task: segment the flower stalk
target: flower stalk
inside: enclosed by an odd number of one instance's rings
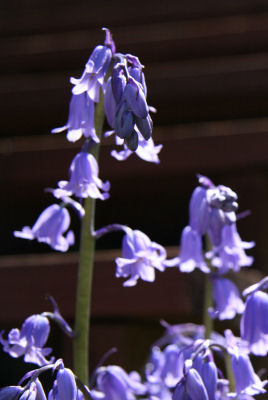
[[[93,274],[93,269],[95,245],[95,238],[93,234],[94,230],[95,214],[95,207],[96,199],[88,197],[85,200],[84,206],[85,214],[82,220],[80,246],[79,264],[76,299],[75,324],[76,336],[74,340],[74,349],[73,358],[75,375],[85,384],[87,384],[89,380],[89,360],[90,320],[91,298]],[[104,115],[102,93],[100,95],[100,100],[95,109],[95,125],[96,133],[100,139],[104,121]],[[99,144],[96,144],[90,151],[98,162],[99,148]]]

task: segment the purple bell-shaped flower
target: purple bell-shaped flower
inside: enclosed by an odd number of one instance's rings
[[[0,342],[3,346],[3,350],[15,358],[22,356],[24,356],[24,361],[27,362],[34,363],[40,366],[45,365],[51,362],[51,360],[48,361],[45,357],[53,351],[49,348],[43,348],[46,342],[50,331],[50,327],[48,319],[44,316],[40,315],[32,315],[25,320],[22,326],[21,330],[17,329],[13,329],[9,332],[7,341],[3,338],[1,333]]]
[[[116,277],[129,277],[123,284],[125,286],[132,286],[136,285],[138,279],[140,278],[145,281],[153,282],[155,278],[155,269],[162,271],[165,269],[163,262],[166,258],[166,251],[162,246],[152,241],[142,232],[138,230],[132,230],[128,227],[122,243],[122,257],[118,257],[115,261],[117,266],[116,273]]]
[[[22,231],[14,231],[14,236],[21,238],[27,239],[31,240],[36,239],[40,242],[46,243],[51,246],[55,250],[61,251],[63,252],[67,251],[70,245],[74,244],[74,236],[72,231],[67,232],[66,236],[62,235],[68,230],[70,223],[70,217],[69,213],[66,208],[60,206],[56,204],[53,204],[45,209],[41,214],[31,229],[29,226],[22,227]]]

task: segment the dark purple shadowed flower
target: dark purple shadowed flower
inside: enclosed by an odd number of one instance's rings
[[[236,313],[241,314],[244,310],[244,304],[241,298],[238,290],[236,286],[233,282],[228,279],[214,276],[212,279],[213,289],[213,297],[215,305],[213,309],[209,309],[209,313],[212,319],[217,318],[220,320],[231,319],[235,317]]]
[[[0,389],[0,400],[14,400],[18,399],[23,390],[23,387],[19,386],[8,386]]]
[[[181,272],[188,272],[186,273],[192,272],[195,268],[199,268],[203,272],[207,273],[210,271],[207,265],[204,260],[202,252],[202,245],[201,236],[194,230],[190,226],[186,226],[183,230],[181,237],[180,251],[179,258],[179,268]]]
[[[91,396],[93,400],[97,400],[101,398],[104,400],[131,400],[136,398],[135,395],[140,395],[144,394],[146,390],[145,386],[141,382],[139,374],[135,372],[128,374],[120,367],[115,365],[104,367],[100,367],[96,372],[97,376],[96,383],[96,387],[91,392]]]
[[[86,92],[84,92],[78,95],[72,95],[69,107],[69,115],[67,124],[62,127],[54,129],[50,132],[55,133],[61,132],[67,129],[67,138],[70,142],[74,142],[78,140],[83,136],[86,138],[90,138],[98,144],[100,140],[96,134],[94,122],[94,103],[88,96]]]
[[[193,368],[198,372],[203,382],[207,392],[209,400],[215,400],[216,393],[217,387],[218,373],[217,368],[214,362],[215,361],[210,360],[209,357],[203,357],[199,354],[195,359],[193,364]]]
[[[54,190],[53,193],[55,197],[60,198],[67,196],[75,195],[76,197],[83,198],[89,197],[94,198],[98,198],[102,200],[109,198],[109,194],[110,184],[108,181],[104,183],[98,176],[99,172],[98,164],[96,160],[92,154],[82,151],[76,155],[71,164],[69,172],[70,177],[70,181],[62,181],[58,182],[59,188]],[[101,189],[103,193],[100,191]]]
[[[113,68],[112,74],[104,88],[104,105],[107,121],[118,137],[123,140],[124,148],[123,152],[118,153],[114,151],[112,155],[119,160],[124,160],[133,152],[137,150],[146,146],[142,142],[150,139],[152,132],[152,120],[149,114],[149,110],[154,110],[147,105],[146,97],[147,91],[144,76],[142,69],[143,68],[136,56],[128,55],[116,54],[120,61],[115,64]],[[152,160],[150,155],[148,161],[156,162],[156,157]],[[148,160],[148,154],[145,154],[145,159]],[[154,151],[155,155],[161,150]],[[152,142],[150,145],[152,151]]]
[[[186,360],[185,365],[185,369],[184,376],[179,382],[175,388],[173,396],[173,400],[209,400],[208,394],[203,381],[201,377],[197,371],[192,367],[192,363],[190,360]]]
[[[263,356],[267,354],[268,350],[268,294],[262,291],[257,290],[248,295],[245,305],[245,309],[241,319],[240,324],[241,339],[246,342],[248,347],[249,351],[255,355]]]
[[[162,272],[165,268],[163,263],[166,258],[166,251],[162,246],[152,241],[142,232],[138,230],[132,230],[128,227],[122,243],[122,257],[118,257],[115,261],[117,266],[116,271],[116,277],[128,278],[123,284],[123,286],[132,286],[136,285],[138,279],[140,278],[145,281],[153,282],[155,278],[155,268]]]
[[[50,363],[53,360],[46,360],[46,356],[53,351],[49,348],[43,348],[46,342],[49,334],[50,328],[48,319],[41,315],[32,315],[25,320],[22,326],[21,330],[17,329],[13,329],[9,332],[7,340],[3,339],[1,332],[0,342],[3,346],[3,350],[15,358],[22,356],[24,356],[24,361],[27,362],[36,364],[40,366]]]
[[[31,229],[29,226],[22,227],[22,231],[14,231],[14,236],[17,237],[31,240],[36,239],[40,242],[45,243],[49,245],[55,250],[61,251],[63,252],[67,251],[70,245],[74,244],[74,236],[72,231],[67,232],[66,236],[63,236],[68,229],[70,224],[70,217],[69,213],[66,208],[60,206],[56,204],[53,204],[45,209],[41,214]]]

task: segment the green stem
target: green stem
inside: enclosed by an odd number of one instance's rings
[[[226,351],[225,353],[225,365],[227,378],[229,382],[229,391],[231,392],[235,392],[235,380],[233,374],[231,363],[231,357]]]
[[[77,377],[85,384],[87,384],[89,380],[89,342],[90,320],[91,297],[93,273],[94,254],[95,248],[95,238],[91,235],[94,231],[95,213],[95,199],[87,198],[84,204],[85,214],[82,220],[79,263],[76,300],[75,327],[76,336],[74,340],[74,370]],[[100,139],[104,120],[103,100],[100,94],[100,99],[95,109],[95,125],[96,133]],[[99,145],[97,145],[92,148],[91,152],[98,162]]]
[[[209,339],[211,335],[211,333],[213,329],[213,321],[211,317],[209,315],[208,310],[212,305],[212,285],[211,283],[209,274],[206,274],[205,277],[204,298],[203,320],[203,323],[205,327],[205,339]]]

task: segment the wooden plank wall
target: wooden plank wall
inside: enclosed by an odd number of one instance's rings
[[[68,281],[60,288],[65,315],[71,320],[73,316],[72,300],[74,295],[70,284],[75,278],[77,253],[70,254],[70,258],[55,258],[45,246],[12,238],[12,231],[34,222],[40,211],[52,201],[50,195],[42,191],[46,187],[55,187],[58,180],[67,178],[68,165],[81,144],[68,144],[63,135],[51,136],[49,130],[66,123],[70,93],[69,76],[79,77],[93,47],[103,41],[103,25],[111,29],[119,51],[137,54],[145,66],[149,102],[159,110],[154,117],[154,138],[157,143],[163,143],[160,165],[149,165],[133,156],[122,164],[110,158],[109,153],[114,146],[112,140],[106,141],[101,154],[101,178],[112,181],[111,199],[98,204],[97,227],[114,222],[126,223],[135,228],[143,230],[154,240],[166,246],[175,246],[170,253],[176,254],[181,229],[187,222],[189,197],[196,183],[195,173],[208,174],[215,182],[229,185],[239,193],[241,211],[251,209],[252,215],[239,223],[243,239],[256,241],[258,247],[252,252],[256,259],[255,267],[263,273],[267,272],[267,211],[268,189],[267,181],[268,109],[268,3],[264,0],[238,0],[223,2],[191,0],[185,1],[139,1],[131,2],[101,0],[95,3],[87,0],[69,1],[23,1],[14,0],[1,2],[0,25],[0,102],[1,122],[0,126],[1,242],[0,275],[1,327],[19,326],[26,313],[39,312],[37,307],[45,306],[43,299],[50,281],[56,279],[51,287],[53,294],[57,292],[64,261],[68,266]],[[107,347],[114,342],[123,349],[117,359],[128,366],[134,358],[135,368],[144,357],[146,345],[161,332],[156,319],[168,317],[174,321],[192,318],[199,322],[202,310],[196,306],[200,301],[199,277],[184,276],[178,279],[178,297],[170,294],[176,284],[169,273],[151,289],[143,285],[131,292],[129,303],[122,297],[114,298],[110,309],[105,309],[111,296],[118,295],[120,284],[108,275],[103,282],[101,273],[96,278],[96,296],[94,302],[94,362],[100,358],[103,351],[102,340],[109,328],[111,335],[106,339]],[[121,234],[99,240],[99,269],[111,266],[112,258],[106,259],[104,250],[120,248]],[[142,329],[146,329],[139,356],[131,345],[135,335],[141,336]],[[184,295],[194,287],[198,297],[193,299]],[[60,335],[55,341],[65,349],[65,342]],[[10,377],[13,365],[6,372],[3,382]],[[35,290],[24,291],[23,282]],[[73,214],[73,225],[76,230],[79,225]],[[66,356],[70,362],[70,349],[67,344]],[[37,253],[42,253],[42,262],[38,263]],[[132,304],[130,312],[126,311],[125,304]],[[10,294],[14,280],[15,292]],[[53,264],[58,273],[53,276]]]

